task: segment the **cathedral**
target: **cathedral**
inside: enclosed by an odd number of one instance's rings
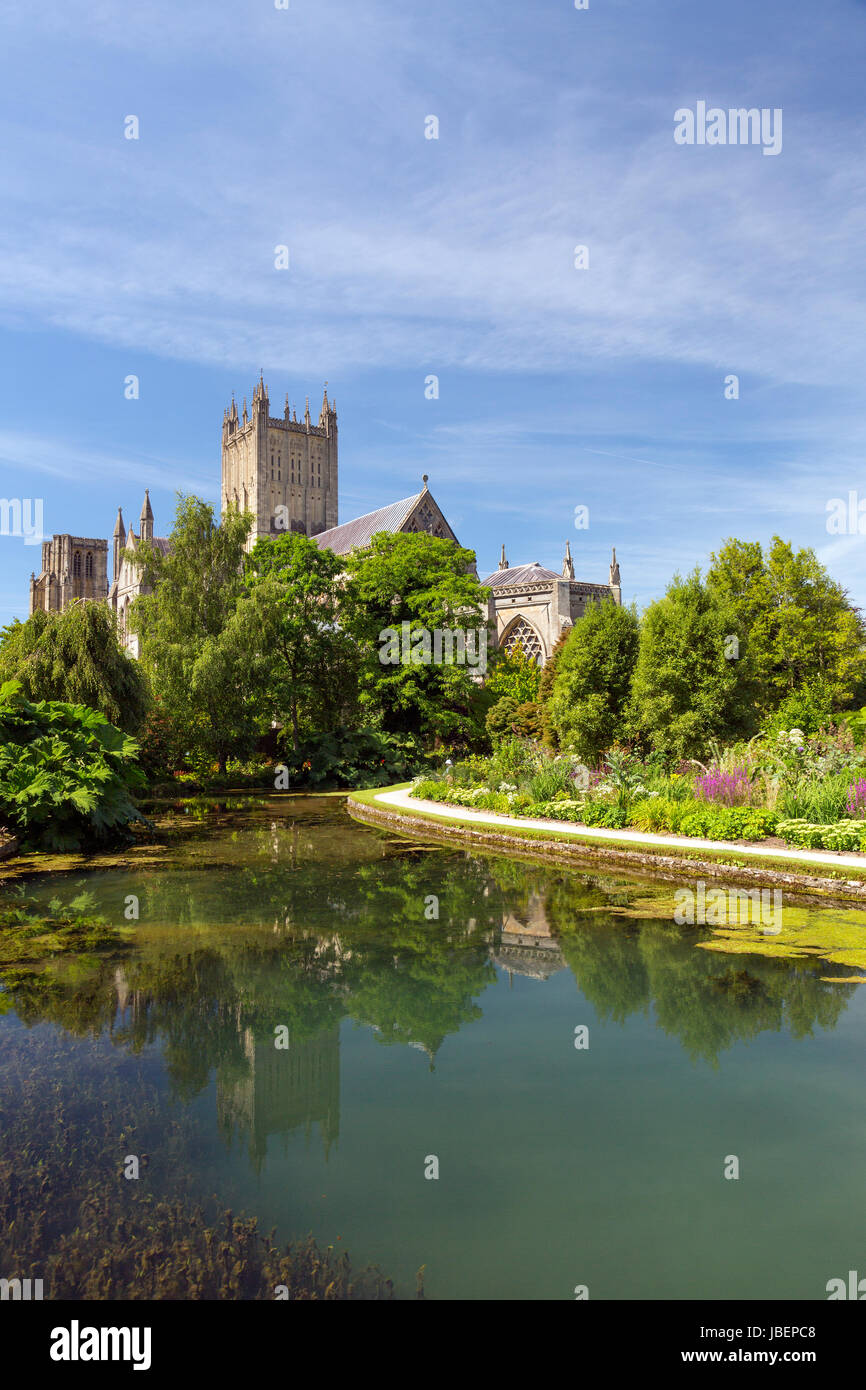
[[[457,542],[457,537],[428,488],[425,474],[420,492],[340,525],[338,515],[338,427],[335,401],[329,401],[326,383],[318,421],[314,425],[307,399],[303,420],[285,403],[283,416],[271,416],[267,387],[261,374],[248,409],[245,398],[240,413],[234,399],[223,415],[221,449],[221,510],[232,504],[254,516],[248,549],[259,539],[289,530],[304,534],[341,556],[366,547],[377,532],[423,532]],[[542,667],[559,638],[585,611],[588,602],[607,598],[622,603],[619,565],[614,550],[607,585],[576,580],[568,540],[559,575],[537,562],[509,565],[503,544],[498,569],[481,582],[488,592],[487,607],[495,645],[511,650],[517,643]],[[43,543],[41,575],[31,577],[30,610],[61,611],[77,599],[106,600],[117,616],[123,643],[132,656],[138,657],[138,639],[128,626],[129,605],[145,590],[134,552],[146,541],[167,555],[171,541],[154,535],[154,515],[146,491],[137,536],[131,526],[127,533],[119,507],[112,542],[112,582],[107,577],[108,541],[59,535]]]

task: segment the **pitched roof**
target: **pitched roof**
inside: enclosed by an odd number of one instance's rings
[[[502,586],[519,586],[535,583],[547,583],[562,579],[562,576],[542,566],[537,562],[530,564],[496,571],[483,580],[482,584],[495,588]]]
[[[398,532],[424,494],[422,492],[320,533],[313,538],[320,548],[329,548],[337,554],[347,554],[354,549],[362,549],[369,545],[373,535],[379,532]]]

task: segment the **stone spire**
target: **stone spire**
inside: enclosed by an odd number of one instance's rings
[[[140,539],[143,541],[153,541],[153,536],[154,518],[149,497],[149,490],[146,490],[140,518]]]
[[[622,600],[620,568],[616,558],[616,552],[614,547],[612,553],[612,559],[610,567],[610,586],[613,598],[617,604],[621,604]]]
[[[113,536],[113,567],[112,576],[114,581],[118,581],[120,562],[120,556],[126,544],[126,534],[122,514],[122,510],[119,506]]]
[[[563,562],[562,573],[563,577],[573,581],[575,577],[573,562],[570,550],[570,542],[566,540],[565,554]]]
[[[505,545],[503,542],[501,550],[501,557],[498,565],[499,570],[506,570],[510,567],[506,555]]]

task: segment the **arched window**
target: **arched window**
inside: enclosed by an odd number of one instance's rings
[[[93,575],[93,557],[91,552],[87,552],[85,559],[85,579],[92,579]]]
[[[76,551],[73,557],[73,578],[81,578],[81,556],[80,552]]]
[[[516,619],[506,630],[500,644],[510,655],[518,644],[522,647],[524,654],[534,660],[537,664],[542,665],[544,660],[544,650],[539,635],[529,622],[521,616]]]

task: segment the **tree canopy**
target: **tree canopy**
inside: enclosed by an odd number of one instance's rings
[[[184,732],[192,749],[217,759],[222,772],[229,756],[250,750],[263,721],[258,703],[261,671],[232,619],[244,590],[243,569],[246,542],[253,518],[229,506],[218,526],[211,506],[200,499],[178,494],[175,523],[168,555],[146,542],[132,555],[141,565],[143,581],[154,590],[137,598],[130,611],[130,625],[140,636],[142,664],[164,709]]]
[[[474,711],[478,701],[477,678],[486,662],[488,592],[474,576],[475,554],[450,541],[422,533],[382,533],[374,536],[368,549],[349,556],[347,581],[340,607],[341,623],[358,644],[361,706],[391,732],[416,732],[426,739],[468,738],[480,731]],[[467,658],[461,663],[457,641],[445,635],[462,632]],[[440,633],[442,660],[428,647],[434,634]],[[386,632],[397,636],[386,640]]]
[[[108,722],[128,733],[138,733],[148,705],[147,683],[142,669],[120,646],[115,617],[106,603],[78,600],[62,612],[35,611],[25,622],[16,621],[4,629],[0,638],[0,682],[16,680],[27,697],[35,701],[49,700],[85,705],[102,713]]]
[[[622,607],[609,598],[600,603],[592,602],[573,626],[567,640],[558,651],[555,677],[545,712],[546,725],[561,747],[575,752],[586,761],[594,760],[608,747],[623,736],[626,706],[638,650],[638,618],[634,608]]]

